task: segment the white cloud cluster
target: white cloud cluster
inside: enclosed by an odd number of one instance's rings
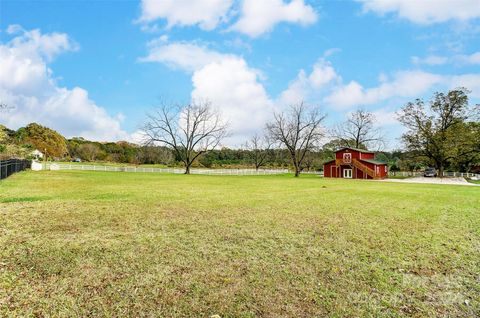
[[[271,115],[273,104],[260,81],[260,73],[249,66],[243,58],[233,55],[220,53],[194,43],[181,42],[167,43],[156,42],[157,46],[150,43],[148,56],[140,60],[146,62],[160,62],[174,68],[179,68],[192,74],[193,90],[191,94],[192,99],[200,101],[210,101],[214,107],[218,108],[228,122],[233,137],[226,141],[230,145],[240,145],[251,134],[255,131],[262,128]]]
[[[233,4],[233,0],[197,0],[193,1],[187,0],[143,0],[141,5],[142,13],[140,20],[142,22],[150,22],[159,19],[167,19],[168,27],[172,27],[176,25],[187,26],[197,25],[204,30],[211,30],[217,27],[217,25],[223,21],[226,21],[228,12]]]
[[[194,1],[184,0],[142,0],[141,8],[142,12],[139,22],[144,23],[150,23],[159,19],[166,19],[168,28],[175,26],[191,26],[198,25],[201,29],[208,30],[212,30],[218,27],[221,23],[225,23],[232,18],[239,15],[238,20],[228,28],[248,35],[252,37],[256,37],[269,32],[273,29],[276,24],[283,22],[293,23],[303,25],[314,24],[317,20],[317,14],[312,6],[305,4],[304,0],[291,0],[287,3],[282,0],[243,0],[239,10],[234,10],[235,4],[233,0],[198,0]],[[144,25],[143,29],[148,30],[153,29]]]
[[[9,34],[20,33],[8,42],[0,45],[0,92],[1,102],[13,107],[11,111],[2,115],[1,123],[16,129],[33,121],[48,126],[59,131],[67,136],[79,136],[99,140],[107,140],[126,138],[127,134],[120,128],[120,119],[109,116],[106,111],[89,99],[87,90],[77,87],[70,89],[58,86],[47,63],[61,53],[77,49],[77,45],[70,40],[67,34],[59,33],[42,34],[39,30],[26,31],[17,26],[10,26],[7,30]]]
[[[393,13],[400,17],[411,21],[418,24],[431,24],[445,22],[451,20],[466,21],[471,19],[480,18],[480,4],[478,0],[438,0],[434,1],[424,0],[420,0],[416,1],[412,0],[356,0],[362,3],[363,10],[367,12],[373,12],[382,15],[389,13]]]
[[[469,55],[456,55],[453,59],[459,63],[461,63],[467,65],[480,65],[480,51]]]
[[[452,89],[460,87],[465,87],[471,91],[470,96],[474,98],[480,97],[480,74],[444,75],[415,70],[416,71],[403,71],[395,73],[391,80],[386,80],[375,87],[365,88],[356,81],[352,81],[347,84],[337,85],[329,95],[324,98],[324,101],[331,106],[340,110],[365,105],[371,105],[386,101],[393,98],[414,98],[421,97],[426,93],[433,89]]]
[[[300,70],[296,78],[291,82],[286,90],[281,93],[279,100],[280,104],[293,104],[297,103],[301,100],[307,100],[318,92],[324,90],[325,86],[338,81],[341,79],[331,64],[331,63],[322,58],[313,65],[312,73],[307,74],[304,69]]]
[[[189,42],[180,42],[166,43],[165,41],[156,39],[148,43],[149,52],[147,56],[139,59],[142,62],[158,62],[166,64],[173,68],[183,69],[189,71],[195,71],[212,62],[218,62],[226,58],[228,55],[219,53],[211,50],[202,45]]]
[[[302,25],[309,25],[317,22],[317,14],[311,6],[304,3],[304,0],[293,0],[289,3],[285,3],[281,0],[264,0],[260,1],[254,0],[244,0],[242,6],[240,19],[230,28],[253,37],[257,37],[272,30],[276,24],[283,22],[295,23]]]
[[[319,59],[312,67],[311,71],[300,70],[297,76],[290,83],[286,89],[275,98],[271,98],[260,81],[262,77],[259,71],[250,67],[244,59],[236,55],[219,53],[199,44],[188,42],[176,42],[154,41],[149,44],[149,53],[142,61],[163,63],[173,68],[180,69],[192,74],[193,89],[191,95],[192,99],[210,101],[220,109],[230,123],[234,138],[227,141],[229,145],[238,145],[250,135],[262,127],[271,117],[272,111],[300,101],[317,102],[337,111],[344,112],[360,106],[372,107],[377,117],[381,119],[382,125],[397,125],[394,114],[398,103],[412,98],[423,97],[434,89],[444,90],[463,86],[472,90],[471,97],[476,98],[480,96],[480,74],[444,75],[417,70],[400,71],[391,75],[381,74],[378,86],[365,87],[356,81],[345,82],[325,56]]]
[[[355,81],[352,81],[347,84],[338,86],[325,100],[328,104],[332,105],[339,109],[344,109],[355,106],[372,104],[394,97],[414,97],[418,96],[436,84],[441,83],[442,79],[440,75],[433,74],[421,71],[404,71],[396,73],[392,81],[384,81],[379,86],[365,89],[362,85]]]

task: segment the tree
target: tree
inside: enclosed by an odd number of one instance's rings
[[[266,161],[268,156],[268,152],[271,148],[272,144],[269,139],[256,133],[250,138],[250,140],[245,143],[245,149],[251,152],[252,154],[254,165],[257,172],[259,168],[264,165]]]
[[[54,157],[63,157],[67,152],[67,146],[65,138],[56,131],[46,127],[40,125],[35,123],[31,123],[25,127],[19,129],[16,133],[18,138],[21,142],[31,144],[35,148],[43,152],[47,151],[46,155]]]
[[[322,170],[323,168],[323,164],[324,162],[322,154],[320,152],[316,152],[309,151],[306,155],[304,161],[304,170],[311,171],[315,171]]]
[[[138,155],[140,156],[140,161],[144,163],[151,164],[161,164],[168,165],[173,163],[174,159],[171,149],[165,147],[153,146],[144,146],[139,149]]]
[[[78,155],[84,160],[90,161],[91,162],[96,160],[98,155],[101,151],[100,147],[92,143],[84,143],[79,146],[77,150]]]
[[[192,163],[201,155],[217,147],[221,141],[227,134],[227,124],[222,121],[219,112],[213,109],[210,103],[206,102],[202,103],[193,102],[183,107],[171,107],[163,106],[147,116],[143,129],[147,144],[155,144],[159,143],[170,147],[185,166],[185,174],[189,174]]]
[[[324,135],[321,124],[325,117],[317,108],[313,108],[309,109],[302,101],[300,104],[290,106],[289,112],[274,113],[274,117],[273,121],[267,124],[267,129],[270,140],[277,142],[287,148],[291,160],[295,170],[295,177],[299,176],[304,167],[303,163],[307,153],[315,149]]]
[[[419,157],[426,158],[429,164],[433,164],[438,171],[438,175],[442,178],[445,167],[454,159],[458,160],[479,151],[477,147],[474,146],[479,140],[473,141],[473,146],[466,145],[471,144],[465,130],[465,125],[469,122],[473,122],[478,119],[480,109],[478,104],[476,107],[469,107],[468,102],[468,90],[464,88],[459,88],[445,93],[436,92],[430,101],[426,111],[425,104],[421,99],[406,104],[397,114],[399,120],[408,130],[402,135],[402,139],[408,151],[415,153]]]
[[[459,124],[454,130],[455,138],[457,144],[449,149],[448,153],[451,157],[450,164],[450,168],[456,171],[463,171],[470,172],[472,168],[480,166],[480,122],[468,122]]]
[[[350,147],[360,149],[375,148],[378,150],[382,149],[385,145],[385,139],[380,129],[375,127],[374,125],[376,121],[374,114],[363,109],[359,109],[348,115],[347,120],[333,129],[333,137],[339,141],[343,147]]]
[[[0,124],[0,143],[2,143],[6,142],[6,140],[8,136],[7,132],[7,128],[4,126]]]

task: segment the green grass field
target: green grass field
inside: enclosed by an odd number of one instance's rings
[[[22,172],[0,182],[0,316],[97,317],[208,317],[215,314],[225,317],[477,317],[480,313],[480,187],[388,183],[365,181],[324,179],[314,176],[257,176],[243,177],[60,171],[56,172]]]

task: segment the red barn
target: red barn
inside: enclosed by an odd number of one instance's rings
[[[359,149],[345,147],[336,151],[335,159],[325,163],[324,166],[324,177],[341,178],[364,179],[382,179],[387,177],[388,171],[387,164],[381,161],[375,160],[375,156],[373,152]]]

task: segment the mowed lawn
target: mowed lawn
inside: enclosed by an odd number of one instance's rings
[[[315,176],[217,176],[59,171],[55,172],[23,172],[0,182],[0,316],[98,317],[208,317],[217,314],[221,317],[474,317],[480,315],[480,187],[385,183],[372,181],[323,179]]]

